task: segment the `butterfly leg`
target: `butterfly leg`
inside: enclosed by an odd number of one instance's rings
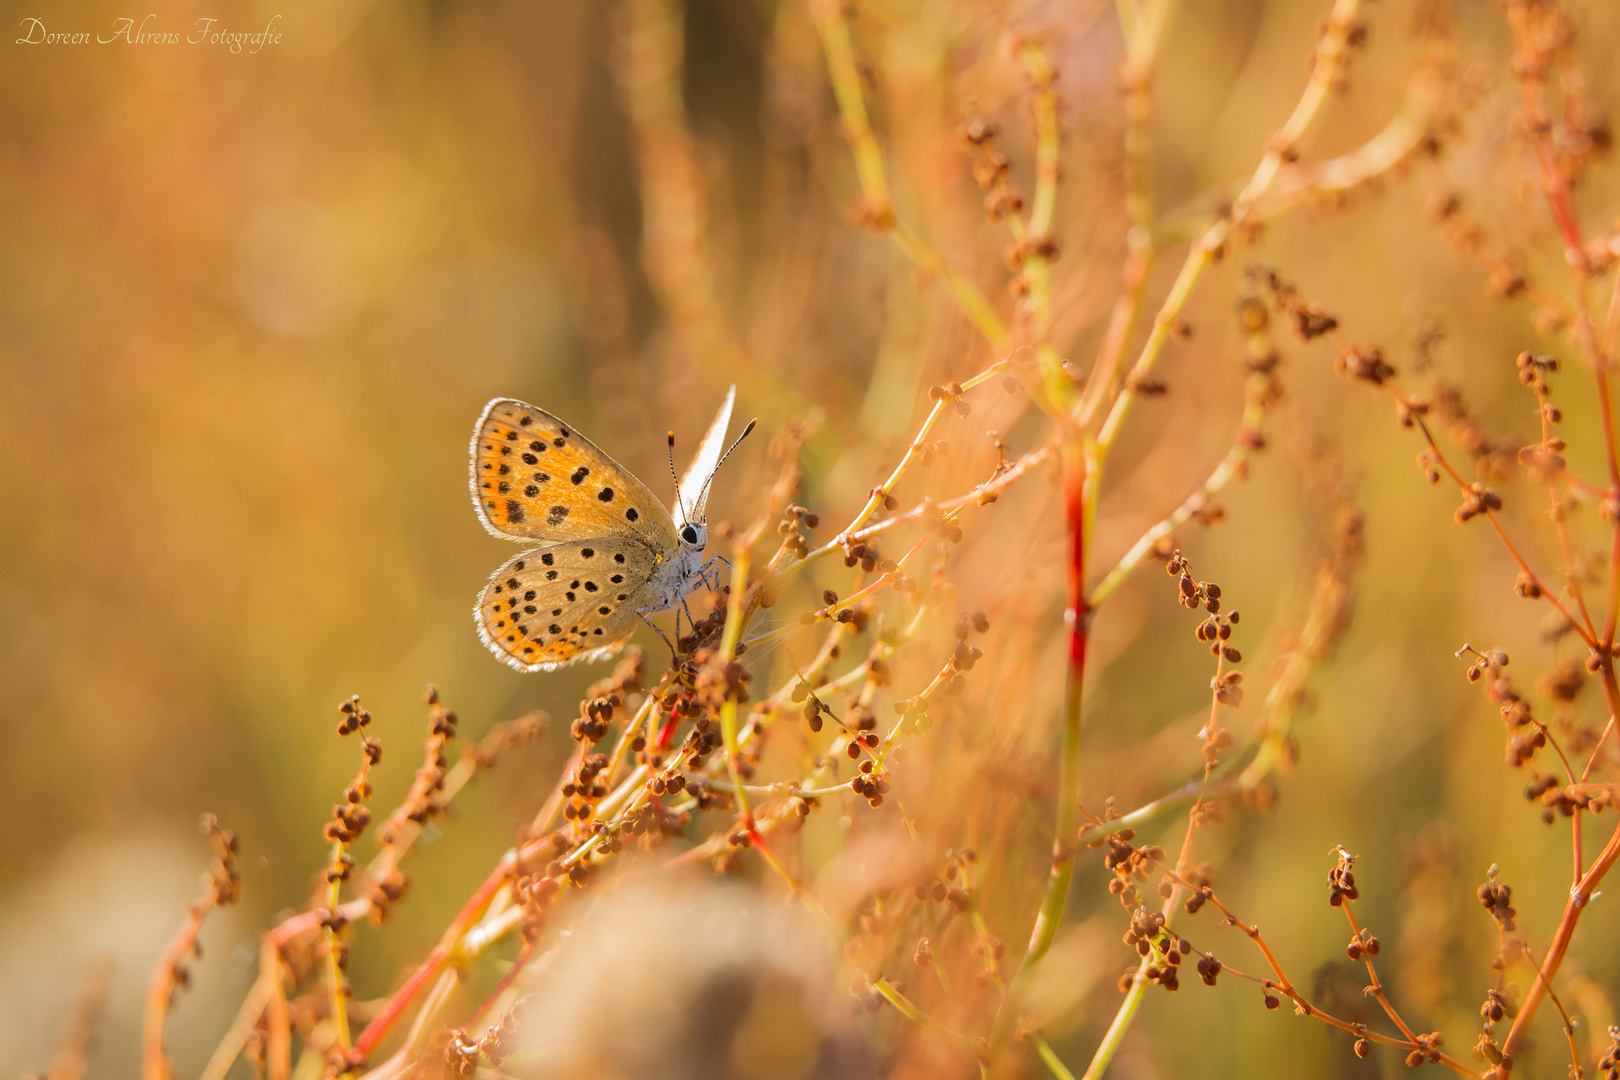
[[[670,609],[673,605],[666,603],[636,609],[636,613],[647,625],[653,629],[671,650],[673,664],[679,664],[679,654],[674,645],[663,631],[647,617],[649,614],[661,612]],[[678,614],[677,610],[677,637],[678,635]]]
[[[723,563],[728,569],[732,568],[730,563],[722,556],[716,556],[712,557],[699,568],[698,575],[705,585],[712,589],[718,589],[720,584],[718,570],[713,570],[714,578],[712,583],[708,576],[716,562]]]

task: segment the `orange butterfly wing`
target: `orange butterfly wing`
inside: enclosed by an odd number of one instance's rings
[[[676,546],[675,527],[666,508],[644,484],[565,422],[545,411],[514,399],[494,399],[487,405],[476,426],[471,444],[471,494],[481,521],[492,534],[511,539],[559,542],[628,535],[655,552],[672,552]]]

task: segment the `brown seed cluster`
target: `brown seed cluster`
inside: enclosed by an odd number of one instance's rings
[[[1543,820],[1551,825],[1555,814],[1570,818],[1578,811],[1601,812],[1611,802],[1608,789],[1604,788],[1592,791],[1578,785],[1564,785],[1553,775],[1536,773],[1523,792],[1527,800],[1538,803],[1543,807]]]
[[[1162,848],[1152,845],[1141,848],[1133,847],[1134,830],[1125,828],[1092,842],[1088,846],[1106,845],[1107,850],[1104,856],[1104,865],[1113,875],[1109,882],[1108,891],[1117,896],[1124,907],[1134,911],[1144,903],[1137,883],[1146,879],[1153,865],[1163,860],[1165,854]]]
[[[849,567],[859,565],[864,573],[871,573],[880,569],[886,573],[898,569],[898,564],[884,558],[875,546],[864,542],[856,542],[846,546],[844,553],[844,566]],[[855,628],[858,632],[864,629],[866,618],[864,609],[857,607],[839,613],[838,622],[859,623]]]
[[[955,381],[930,387],[928,394],[930,400],[936,402],[949,402],[957,415],[964,418],[971,414],[971,406],[964,396],[965,390]],[[897,503],[893,506],[885,506],[886,509],[892,510],[898,507]]]
[[[1381,947],[1379,939],[1366,928],[1362,928],[1353,936],[1346,949],[1347,957],[1353,961],[1360,960],[1364,957],[1375,957],[1379,954]]]
[[[1488,880],[1477,889],[1477,897],[1504,934],[1513,932],[1516,927],[1516,911],[1511,905],[1512,892],[1511,887],[1499,881],[1497,868],[1492,866],[1488,875]]]
[[[545,926],[548,913],[561,892],[560,875],[544,874],[525,874],[517,878],[513,884],[514,896],[525,910],[522,931],[525,942],[530,943],[537,941]],[[569,843],[566,837],[554,834],[554,840],[561,843],[552,847],[553,852],[565,851]]]
[[[1499,713],[1508,732],[1506,759],[1511,768],[1519,768],[1530,762],[1541,748],[1548,744],[1547,730],[1533,715],[1531,705],[1515,688],[1504,672],[1510,661],[1508,654],[1501,650],[1479,651],[1466,644],[1456,653],[1459,658],[1468,657],[1473,659],[1466,673],[1470,682],[1481,684],[1488,699],[1499,706]]]
[[[700,709],[710,715],[716,715],[728,700],[743,706],[750,701],[749,686],[753,677],[747,666],[734,657],[723,657],[718,649],[705,647],[698,650],[689,657],[687,664],[694,669],[693,682],[693,695]]]
[[[605,754],[593,753],[584,756],[578,764],[571,779],[564,784],[561,790],[565,799],[564,814],[567,819],[584,822],[593,815],[595,801],[607,796],[607,786],[598,779],[609,763]]]
[[[1377,386],[1381,386],[1396,375],[1396,371],[1384,358],[1382,351],[1376,347],[1351,347],[1335,360],[1335,371],[1339,374]]]
[[[1466,401],[1461,387],[1441,379],[1434,385],[1432,413],[1444,424],[1447,439],[1473,460],[1475,474],[1494,480],[1502,480],[1508,477],[1518,451],[1517,440],[1491,435],[1473,414]]]
[[[1190,610],[1204,610],[1208,616],[1194,629],[1197,640],[1208,645],[1211,655],[1220,658],[1221,665],[1241,663],[1243,657],[1241,651],[1229,642],[1234,628],[1241,620],[1239,611],[1222,612],[1222,590],[1216,583],[1196,580],[1191,576],[1189,563],[1180,550],[1175,549],[1166,562],[1166,573],[1178,579],[1178,603]],[[1242,672],[1223,670],[1212,680],[1212,691],[1218,704],[1237,709],[1243,699]],[[1230,736],[1210,728],[1203,735],[1213,743],[1206,746],[1206,754],[1216,754],[1230,742]]]
[[[1329,900],[1330,906],[1338,908],[1348,902],[1353,902],[1359,898],[1353,872],[1354,857],[1342,848],[1337,848],[1337,862],[1329,874],[1330,895]]]
[[[1249,282],[1268,297],[1274,309],[1289,319],[1296,334],[1302,341],[1308,342],[1332,332],[1340,325],[1337,319],[1303,298],[1295,287],[1281,279],[1274,271],[1264,267],[1255,266],[1250,268],[1247,275]]]
[[[1132,913],[1131,921],[1122,937],[1124,943],[1135,948],[1139,956],[1145,959],[1151,956],[1157,958],[1140,969],[1141,977],[1173,994],[1179,989],[1179,971],[1182,959],[1193,951],[1192,943],[1168,929],[1163,912],[1152,912],[1145,906],[1138,906]],[[1198,966],[1199,975],[1206,985],[1213,986],[1220,970],[1219,962],[1210,957],[1201,957]],[[1128,990],[1137,973],[1133,970],[1120,980],[1121,991]]]
[[[233,830],[222,828],[215,817],[210,814],[202,818],[201,827],[208,838],[215,858],[207,877],[208,901],[215,906],[227,906],[234,903],[240,898],[242,885],[241,878],[235,867],[235,859],[239,851],[238,838]]]
[[[213,909],[235,903],[241,896],[242,882],[234,862],[240,850],[235,832],[221,827],[213,814],[204,814],[200,823],[213,851],[214,860],[204,880],[204,893],[188,906],[185,924],[160,961],[157,973],[163,992],[164,1007],[171,1003],[180,990],[190,985],[191,975],[186,960],[199,957],[203,956],[199,936],[204,918]]]
[[[802,558],[809,554],[810,548],[808,540],[800,530],[814,530],[820,523],[819,515],[802,506],[790,503],[784,510],[782,518],[777,527],[778,534],[784,537],[783,550]],[[761,596],[762,606],[769,607],[774,604],[774,595],[768,591]]]
[[[332,860],[324,872],[325,881],[332,882],[348,880],[356,862],[345,848],[360,837],[372,819],[372,811],[363,801],[371,797],[372,787],[368,776],[371,767],[380,761],[381,751],[379,742],[361,734],[363,757],[359,771],[345,790],[343,801],[333,806],[330,820],[323,829],[323,837],[334,845]],[[345,735],[362,730],[370,724],[372,715],[360,705],[357,694],[338,706],[342,718],[337,727],[338,734]]]
[[[571,738],[583,745],[594,745],[605,736],[616,709],[621,707],[630,694],[640,692],[645,674],[645,653],[639,649],[630,649],[609,676],[592,684],[580,705],[580,715],[570,725]]]
[[[978,862],[976,849],[966,848],[959,850],[947,850],[941,873],[914,887],[914,896],[920,900],[929,899],[936,903],[948,903],[957,914],[966,913],[973,902],[973,889],[970,881],[972,869]]]
[[[422,766],[418,770],[399,814],[392,816],[379,833],[384,843],[391,842],[397,835],[400,820],[421,825],[444,813],[444,807],[440,798],[448,765],[446,749],[456,736],[459,721],[456,713],[443,707],[437,688],[429,684],[423,698],[429,709],[429,729]]]
[[[1480,482],[1473,482],[1462,489],[1462,503],[1455,512],[1454,517],[1457,523],[1462,524],[1485,513],[1499,511],[1503,505],[1502,498]],[[1523,591],[1527,593],[1530,586],[1526,586]]]
[[[1406,1066],[1414,1068],[1426,1062],[1437,1063],[1441,1060],[1442,1048],[1445,1040],[1440,1032],[1417,1034],[1414,1041],[1418,1044],[1418,1048],[1409,1052],[1405,1059]]]
[[[1611,1040],[1598,1064],[1599,1071],[1605,1080],[1620,1080],[1620,1026],[1610,1025],[1608,1032]]]
[[[1012,170],[1011,161],[995,146],[1000,131],[993,122],[980,118],[976,118],[965,124],[960,133],[961,144],[972,160],[973,175],[981,190],[996,197],[986,199],[985,207],[987,216],[992,223],[1002,220],[1007,213],[1020,213],[1023,207],[1023,198],[1006,186]]]
[[[868,758],[859,762],[859,775],[851,780],[851,790],[866,799],[871,807],[875,809],[883,804],[884,797],[890,789],[886,771],[875,763],[874,759]],[[872,734],[874,744],[877,737]]]
[[[1567,464],[1563,455],[1566,448],[1565,440],[1551,434],[1551,427],[1562,420],[1562,411],[1551,403],[1549,376],[1559,370],[1559,363],[1556,357],[1524,351],[1519,354],[1515,361],[1521,383],[1533,392],[1538,402],[1538,415],[1542,423],[1543,437],[1539,442],[1522,447],[1518,453],[1518,462],[1531,470],[1538,480],[1550,482],[1564,472]],[[1568,507],[1560,507],[1558,513],[1567,514]]]

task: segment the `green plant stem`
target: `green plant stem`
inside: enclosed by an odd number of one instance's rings
[[[1029,1036],[1039,1055],[1050,1071],[1057,1080],[1074,1080],[1074,1075],[1061,1060],[1045,1038],[1039,1032],[1033,1032]]]
[[[1292,157],[1295,146],[1319,112],[1342,69],[1360,0],[1336,0],[1319,44],[1310,81],[1284,126],[1274,135],[1264,156],[1227,215],[1214,222],[1195,242],[1153,324],[1145,343],[1096,436],[1102,457],[1106,457],[1138,395],[1136,386],[1155,366],[1198,281],[1224,248],[1234,228],[1250,222],[1256,202],[1266,193],[1285,161]]]
[[[336,928],[328,924],[325,931],[327,950],[327,974],[337,1046],[346,1053],[350,1049],[351,1041],[343,974],[338,962],[338,955],[341,947]],[[328,890],[327,906],[334,910],[339,907],[341,899],[341,879],[336,872],[344,855],[345,845],[341,840],[333,840],[330,879]]]
[[[1153,953],[1147,958],[1143,958],[1125,998],[1094,1054],[1091,1062],[1081,1080],[1099,1080],[1109,1066],[1144,997],[1149,984],[1143,975]]]
[[[872,127],[861,84],[850,27],[840,0],[814,0],[811,7],[822,41],[832,87],[846,138],[850,143],[863,196],[867,224],[890,234],[904,253],[925,273],[943,282],[964,313],[992,346],[1001,347],[1007,343],[1008,331],[982,292],[950,267],[946,261],[923,237],[897,217],[881,148]]]
[[[1074,871],[1076,823],[1078,819],[1083,690],[1089,631],[1089,608],[1083,591],[1088,540],[1086,525],[1087,513],[1083,493],[1086,485],[1087,465],[1083,449],[1069,444],[1063,451],[1065,514],[1070,535],[1068,575],[1068,602],[1065,614],[1069,645],[1063,702],[1058,789],[1052,867],[1047,888],[1019,973],[1033,966],[1049,949],[1066,903]]]

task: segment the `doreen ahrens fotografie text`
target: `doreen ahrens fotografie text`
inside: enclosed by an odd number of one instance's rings
[[[123,45],[146,46],[198,45],[223,46],[233,53],[256,53],[265,47],[281,44],[280,15],[272,16],[263,30],[251,32],[232,31],[217,18],[200,17],[183,30],[166,29],[159,25],[157,14],[148,14],[140,18],[122,17],[113,20],[110,28],[99,31],[82,30],[62,31],[49,26],[40,17],[25,17],[20,22],[20,35],[13,40],[16,45]]]

